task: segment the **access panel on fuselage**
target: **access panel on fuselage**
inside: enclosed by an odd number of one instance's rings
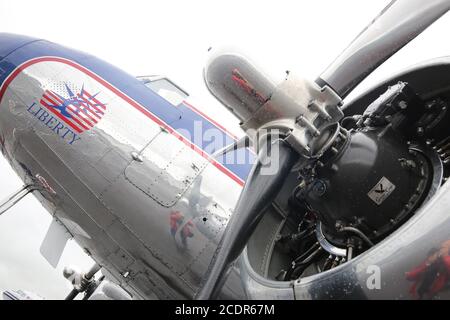
[[[199,149],[198,153],[191,144],[184,142],[176,135],[168,132],[164,130],[152,140],[142,152],[139,160],[131,162],[125,171],[126,178],[134,185],[161,205],[167,207],[171,207],[182,197],[185,192],[209,162],[205,153]]]

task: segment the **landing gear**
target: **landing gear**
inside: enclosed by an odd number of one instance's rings
[[[95,274],[102,268],[98,264],[94,264],[87,273],[77,272],[74,268],[66,267],[64,270],[64,276],[72,283],[74,288],[67,296],[65,300],[74,300],[78,294],[84,292],[83,300],[131,300],[133,299],[132,295],[119,285],[107,280],[103,274],[98,280],[94,279]]]
[[[74,287],[70,293],[66,296],[65,300],[74,300],[78,294],[87,291],[91,285],[95,284],[94,276],[102,267],[96,263],[91,268],[87,273],[82,273],[78,272],[71,268],[66,267],[64,270],[64,275],[67,279],[71,281]]]

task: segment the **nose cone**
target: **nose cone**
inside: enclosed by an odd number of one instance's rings
[[[13,34],[5,33],[0,33],[0,61],[1,61],[6,58],[6,57],[17,49],[29,43],[34,41],[38,39],[36,39],[31,37]]]

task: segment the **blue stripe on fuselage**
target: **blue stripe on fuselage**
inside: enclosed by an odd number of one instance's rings
[[[178,106],[183,115],[181,119],[173,124],[174,129],[175,129],[182,134],[185,129],[195,138],[187,137],[193,143],[203,150],[210,154],[215,152],[230,144],[235,142],[234,138],[224,132],[214,124],[190,108],[185,104],[183,103]],[[216,160],[244,181],[245,181],[255,160],[255,155],[246,147],[230,152],[223,156],[216,158]],[[197,138],[199,134],[201,135],[201,139]],[[201,128],[198,127],[200,123]]]
[[[112,65],[91,55],[75,50],[66,48],[44,40],[35,41],[31,38],[27,38],[27,44],[20,40],[21,36],[17,39],[8,34],[0,34],[0,47],[8,48],[9,52],[7,58],[0,61],[0,84],[4,81],[9,74],[21,64],[31,59],[44,56],[55,56],[71,60],[85,67],[104,79],[136,101],[159,118],[173,127],[197,146],[203,149],[210,147],[211,141],[202,139],[195,139],[194,121],[200,122],[203,129],[216,129],[218,142],[214,144],[215,147],[205,151],[210,153],[234,141],[232,137],[225,133],[208,120],[201,116],[182,103],[178,108],[174,106],[144,85],[141,81]],[[237,176],[245,181],[249,173],[255,156],[247,149],[239,149],[217,160]],[[225,161],[236,158],[240,162],[232,161]],[[14,49],[14,45],[19,47]]]

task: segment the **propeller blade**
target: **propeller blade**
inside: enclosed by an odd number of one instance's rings
[[[389,58],[421,33],[450,9],[450,0],[394,0],[376,17],[319,77],[316,81],[321,86],[328,84],[342,99],[346,96],[374,70]]]
[[[255,228],[262,217],[265,208],[270,205],[281,188],[284,181],[297,161],[299,157],[298,153],[291,148],[284,140],[279,139],[260,149],[257,161],[253,167],[238,201],[233,215],[232,215],[220,242],[212,259],[200,290],[195,299],[202,300],[214,298],[220,289],[232,264],[242,252]],[[278,170],[272,174],[264,174],[264,167],[267,165],[278,165]]]
[[[72,289],[70,293],[65,297],[65,300],[74,300],[80,292],[76,289],[74,289],[76,288]]]

